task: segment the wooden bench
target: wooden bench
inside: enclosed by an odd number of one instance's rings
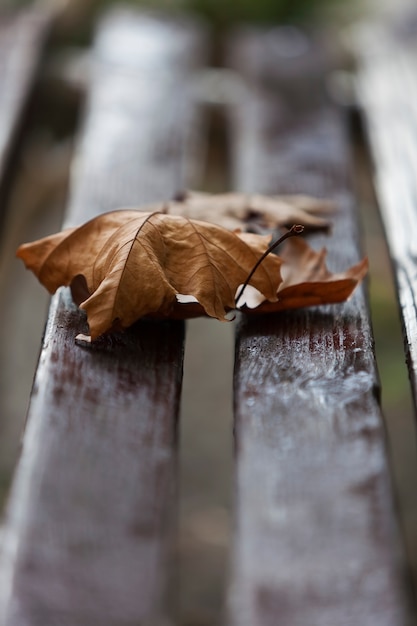
[[[8,319],[16,319],[16,309],[12,292],[19,281],[15,281],[13,251],[16,246],[11,232],[16,230],[10,224],[23,223],[24,219],[19,211],[9,208],[17,198],[18,180],[23,177],[24,163],[23,150],[30,140],[30,130],[40,85],[40,71],[43,65],[43,53],[53,24],[54,12],[37,8],[22,10],[18,12],[5,11],[4,6],[0,10],[0,239],[0,290],[2,297],[0,316],[0,414],[0,501],[3,503],[12,468],[19,446],[19,436],[24,420],[24,408],[20,412],[13,399],[19,396],[17,389],[21,380],[21,370],[18,366],[20,355],[28,352],[28,345],[21,344],[22,352],[13,340]],[[39,340],[37,336],[37,347],[32,353],[32,371],[35,366]],[[25,300],[28,291],[19,284],[20,290]],[[20,391],[20,397],[28,396],[27,392]],[[16,392],[9,393],[13,388]],[[28,383],[30,376],[28,368]]]
[[[359,289],[347,304],[238,321],[236,336],[235,390],[235,509],[227,623],[237,626],[372,626],[402,626],[411,623],[410,585],[393,497],[365,287]],[[177,424],[183,360],[184,324],[177,322],[139,323],[104,348],[87,350],[75,346],[74,336],[85,329],[85,320],[65,289],[53,296],[33,389],[21,454],[4,519],[0,568],[0,614],[6,626],[57,624],[100,626],[166,625],[176,622],[170,589],[175,572]],[[116,207],[167,199],[191,183],[189,176],[204,131],[193,85],[209,54],[206,33],[196,23],[119,10],[106,16],[97,27],[85,115],[79,138],[65,225],[73,225]],[[330,102],[325,89],[326,61],[318,47],[297,31],[275,28],[267,32],[244,31],[229,41],[227,63],[241,78],[245,89],[227,111],[232,154],[233,187],[244,192],[282,193],[303,192],[336,200],[332,238],[314,234],[313,245],[328,245],[330,266],[338,271],[360,258],[357,217],[350,173],[350,151],[346,127],[346,111]]]
[[[4,205],[7,195],[13,158],[25,118],[26,111],[34,85],[42,53],[52,18],[51,13],[34,9],[14,14],[0,14],[0,82],[1,86],[0,95],[0,219],[2,220],[4,212]]]

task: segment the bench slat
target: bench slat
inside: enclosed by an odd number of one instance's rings
[[[0,14],[0,203],[3,205],[8,188],[11,161],[16,143],[22,124],[26,106],[31,93],[51,20],[51,14],[45,11],[36,10],[10,14]]]
[[[416,269],[417,247],[417,184],[416,180],[417,148],[414,131],[417,118],[416,100],[417,96],[417,50],[415,34],[416,16],[415,10],[401,23],[390,27],[376,24],[358,32],[354,42],[358,58],[357,92],[364,116],[366,130],[374,166],[374,183],[396,280],[403,326],[407,364],[415,402],[417,397],[417,292]]]
[[[232,589],[230,601],[232,623],[239,626],[349,624],[391,626],[409,623],[403,558],[391,488],[369,318],[363,289],[359,289],[349,303],[319,310],[308,310],[241,321],[237,334],[235,379],[237,504]],[[234,113],[235,186],[242,191],[274,193],[306,193],[334,199],[338,205],[331,238],[313,236],[313,245],[328,245],[330,269],[340,270],[359,260],[358,236],[349,171],[349,157],[341,113],[326,102],[324,87],[319,87],[324,70],[320,52],[296,31],[274,29],[264,36],[248,33],[237,39],[232,54],[234,67],[244,74],[249,90]]]
[[[176,424],[182,371],[184,326],[180,323],[141,323],[100,348],[84,349],[73,344],[76,333],[86,331],[84,318],[72,303],[65,288],[53,298],[30,405],[22,453],[7,511],[3,545],[1,590],[7,626],[57,624],[116,626],[159,623],[166,611],[167,580],[170,572],[168,545],[174,513]],[[196,131],[197,118],[190,91],[192,75],[203,54],[200,33],[192,24],[172,23],[122,10],[106,18],[98,29],[87,111],[76,159],[66,224],[74,224],[109,209],[169,198],[185,184],[190,134]]]

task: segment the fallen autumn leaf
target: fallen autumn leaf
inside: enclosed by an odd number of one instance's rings
[[[183,319],[204,315],[223,320],[237,305],[245,313],[264,313],[319,304],[339,302],[347,299],[368,269],[366,260],[340,274],[331,274],[325,264],[325,251],[316,252],[301,239],[288,241],[281,257],[268,254],[253,273],[254,267],[268,249],[271,237],[251,233],[231,232],[218,225],[167,213],[121,210],[103,214],[77,228],[72,228],[20,247],[16,253],[34,273],[51,294],[61,286],[70,286],[75,302],[86,311],[92,340],[105,333],[129,326],[142,317]]]

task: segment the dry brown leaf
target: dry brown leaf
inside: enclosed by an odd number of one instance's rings
[[[364,259],[344,272],[338,273],[333,273],[329,271],[326,265],[327,250],[323,248],[319,251],[314,250],[301,238],[288,240],[281,255],[282,263],[281,271],[282,281],[278,288],[276,302],[268,301],[252,284],[247,287],[244,298],[240,303],[241,310],[248,314],[253,313],[259,314],[276,312],[285,310],[325,304],[333,304],[342,302],[348,299],[357,285],[364,277],[368,270],[368,259]]]
[[[330,222],[320,215],[334,211],[335,205],[330,201],[303,195],[268,196],[259,194],[227,193],[215,195],[201,192],[187,191],[178,195],[174,201],[139,208],[143,212],[162,212],[170,214],[217,224],[229,230],[250,230],[262,228],[271,230],[281,226],[291,226],[295,224],[301,224],[308,228],[329,228]]]
[[[226,230],[216,225],[159,213],[146,213],[124,210],[101,215],[79,228],[68,230],[20,247],[17,254],[36,275],[42,284],[53,294],[61,285],[72,285],[76,303],[86,310],[92,339],[118,326],[124,328],[143,317],[186,317],[195,315],[195,300],[198,304],[198,313],[224,320],[226,313],[234,308],[236,291],[245,280],[259,257],[268,248],[270,236],[248,235],[245,240],[237,234]],[[280,281],[280,258],[269,255],[250,282],[268,299],[274,301]],[[177,302],[185,297],[191,301],[191,307]]]
[[[86,311],[92,339],[117,328],[125,328],[142,317],[185,319],[201,315],[224,319],[227,313],[236,308],[236,298],[256,263],[268,248],[271,237],[247,233],[231,232],[217,225],[170,214],[120,210],[101,215],[83,225],[20,247],[17,254],[52,294],[61,286],[71,286],[75,302]],[[326,251],[315,252],[301,238],[288,241],[282,256],[268,255],[257,269],[237,302],[239,309],[246,313],[267,313],[281,310],[342,301],[348,298],[367,270],[366,260],[340,274],[331,274],[325,264]]]

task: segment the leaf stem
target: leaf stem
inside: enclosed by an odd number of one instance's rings
[[[285,233],[277,240],[273,243],[270,246],[262,255],[258,260],[252,269],[241,288],[236,298],[235,303],[235,307],[237,308],[238,303],[245,289],[249,283],[254,274],[258,268],[267,256],[276,248],[280,245],[287,239],[291,237],[300,235],[304,230],[304,226],[299,224],[295,224]]]

